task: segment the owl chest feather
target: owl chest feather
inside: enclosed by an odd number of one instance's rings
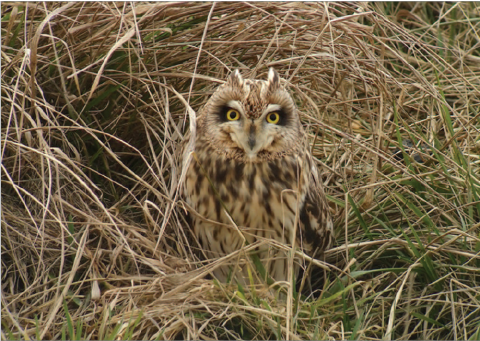
[[[262,239],[266,240],[271,239],[291,245],[295,230],[295,224],[298,210],[303,204],[308,186],[308,177],[303,170],[300,159],[295,155],[289,155],[280,159],[261,162],[243,162],[231,159],[207,149],[199,149],[189,168],[186,180],[187,203],[193,207],[197,214],[194,219],[193,230],[200,243],[209,252],[210,256],[217,257],[231,253],[241,248],[247,242],[251,244]]]

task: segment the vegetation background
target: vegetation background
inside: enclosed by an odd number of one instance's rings
[[[343,3],[229,3],[1,2],[1,200],[1,339],[459,339],[480,340],[480,4],[475,2]],[[336,245],[319,265],[327,270],[317,298],[296,294],[280,301],[267,289],[221,285],[205,276],[213,265],[196,258],[196,245],[185,223],[185,210],[178,191],[182,163],[178,147],[188,129],[190,108],[196,112],[231,71],[237,67],[245,77],[264,78],[270,66],[276,68],[295,97],[327,189],[336,228]]]

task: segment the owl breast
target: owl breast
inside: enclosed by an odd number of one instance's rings
[[[218,258],[232,254],[248,245],[256,244],[255,250],[269,276],[278,282],[287,280],[288,252],[273,245],[272,240],[291,246],[296,232],[295,222],[299,220],[296,207],[303,207],[310,177],[309,173],[310,165],[303,165],[306,159],[293,152],[275,160],[260,162],[243,162],[217,152],[212,147],[200,140],[196,144],[196,152],[188,170],[185,185],[187,203],[194,209],[192,229],[207,258]],[[223,265],[214,270],[214,275],[221,281],[225,282],[229,276],[234,275],[237,281],[249,283],[247,267],[254,267],[249,255],[238,251],[236,256],[231,258]],[[293,272],[298,273],[298,266],[294,267]],[[255,268],[250,271],[256,273]]]

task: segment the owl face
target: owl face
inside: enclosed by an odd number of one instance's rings
[[[267,80],[244,80],[237,70],[228,78],[227,82],[214,93],[207,103],[202,114],[203,118],[202,132],[210,143],[214,150],[227,156],[247,162],[259,162],[268,159],[275,159],[291,152],[299,145],[299,139],[302,135],[302,129],[296,107],[290,95],[280,84],[280,79],[278,73],[270,68]]]

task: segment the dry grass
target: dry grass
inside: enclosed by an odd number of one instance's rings
[[[480,9],[476,3],[358,3],[75,3],[2,3],[1,89],[2,149],[2,339],[205,339],[341,339],[480,339],[480,110]],[[213,265],[199,261],[184,219],[185,209],[177,193],[182,164],[177,147],[183,138],[188,122],[186,102],[196,111],[231,70],[238,68],[245,77],[264,77],[271,65],[285,78],[301,109],[336,218],[337,246],[327,253],[328,271],[320,298],[299,297],[292,306],[265,291],[218,284],[204,276]]]

